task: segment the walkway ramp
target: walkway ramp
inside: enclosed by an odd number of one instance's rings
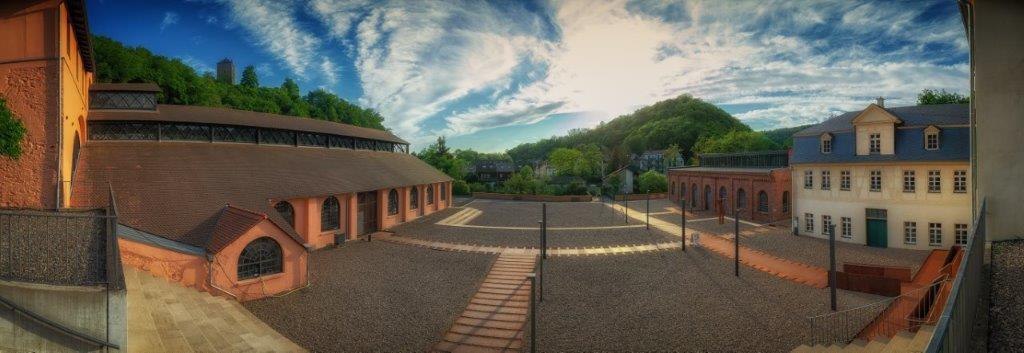
[[[856,353],[902,353],[906,352],[919,353],[924,351],[934,332],[934,326],[928,325],[922,327],[915,333],[908,331],[902,331],[898,333],[891,338],[881,338],[869,342],[864,340],[856,340],[850,344],[818,345],[811,346],[805,345],[799,346],[790,352],[795,353],[837,352]]]
[[[306,351],[277,332],[257,318],[236,301],[182,286],[131,267],[124,267],[127,288],[128,334],[128,352],[302,352]]]
[[[485,279],[463,313],[455,321],[439,343],[433,347],[433,352],[519,352],[523,350],[523,329],[529,314],[531,285],[526,276],[534,271],[536,255],[521,255],[501,254],[496,261]]]

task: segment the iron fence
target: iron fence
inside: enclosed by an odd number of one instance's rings
[[[855,308],[809,317],[810,331],[810,345],[846,344],[856,339],[870,340],[882,337],[891,337],[902,331],[915,331],[922,325],[934,323],[933,303],[941,297],[942,288],[949,286],[950,281],[944,276],[928,285],[909,291],[898,296],[871,303]]]
[[[976,318],[977,304],[982,284],[985,245],[987,238],[985,227],[986,203],[983,199],[966,247],[963,259],[956,270],[957,275],[951,286],[950,294],[946,299],[943,311],[937,322],[933,337],[929,340],[926,353],[951,352],[967,352],[971,346]]]

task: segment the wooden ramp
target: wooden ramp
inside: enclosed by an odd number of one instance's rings
[[[432,348],[436,352],[520,352],[523,347],[523,329],[529,313],[531,285],[526,276],[534,271],[536,255],[512,255],[502,253],[498,258],[463,313],[455,321],[439,343]]]

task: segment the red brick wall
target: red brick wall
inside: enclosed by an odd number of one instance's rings
[[[685,195],[687,209],[694,209],[691,193],[693,184],[697,184],[696,210],[703,210],[705,203],[705,194],[704,190],[707,185],[711,188],[712,197],[717,198],[722,187],[726,189],[726,202],[724,206],[727,215],[732,215],[737,204],[737,197],[740,189],[745,191],[745,204],[739,218],[760,222],[776,222],[788,220],[792,206],[792,198],[789,169],[776,169],[769,173],[757,173],[688,171],[684,170],[669,170],[669,199],[678,204],[681,194]],[[758,202],[758,194],[764,190],[768,196],[770,212],[761,212],[757,210]],[[788,193],[789,203],[789,210],[783,210],[783,193]],[[714,211],[716,206],[713,200],[708,202],[709,210]]]

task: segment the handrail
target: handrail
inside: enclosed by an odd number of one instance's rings
[[[46,326],[54,329],[71,337],[98,347],[108,347],[120,350],[119,345],[92,336],[78,331],[51,320],[8,300],[0,295],[0,303],[12,310],[16,314],[20,314]]]
[[[937,353],[943,348],[942,345],[948,335],[951,319],[956,302],[963,285],[964,278],[973,275],[967,273],[967,266],[971,261],[970,257],[977,251],[975,243],[978,241],[979,229],[984,232],[985,214],[987,207],[986,199],[982,199],[968,240],[968,244],[964,247],[965,252],[957,269],[957,275],[954,280],[941,315],[935,327],[934,334],[928,343],[926,349],[926,353]],[[984,252],[984,244],[981,244],[981,251]],[[965,305],[971,305],[974,303],[961,303]]]

